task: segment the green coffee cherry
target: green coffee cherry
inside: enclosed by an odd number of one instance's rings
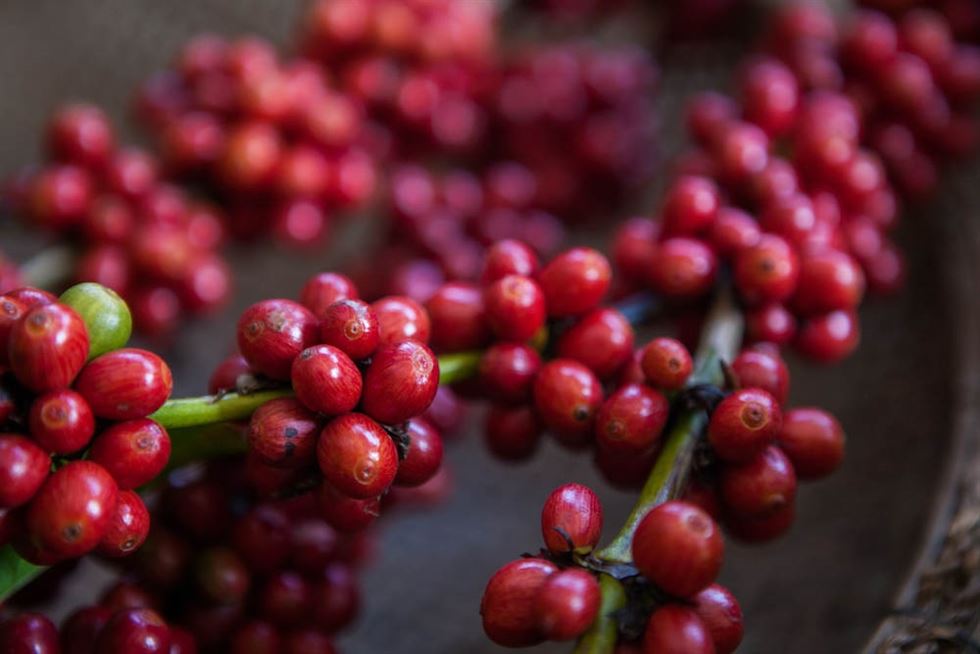
[[[132,331],[132,318],[129,308],[125,302],[115,291],[96,283],[87,282],[78,284],[68,289],[60,296],[59,301],[75,310],[81,317],[86,325],[90,342],[88,361],[107,352],[126,346]]]

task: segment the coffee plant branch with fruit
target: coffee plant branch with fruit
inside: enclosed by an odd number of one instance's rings
[[[442,452],[470,404],[486,403],[483,433],[487,449],[504,462],[528,459],[546,436],[589,457],[610,485],[636,492],[636,505],[612,538],[600,546],[604,510],[594,490],[572,480],[551,492],[541,511],[542,548],[505,564],[489,580],[478,609],[488,639],[507,648],[565,640],[577,654],[728,654],[743,640],[742,612],[733,592],[717,583],[727,536],[749,544],[774,540],[792,527],[799,483],[829,476],[844,459],[845,432],[832,414],[814,406],[790,407],[785,347],[826,365],[845,359],[860,345],[859,308],[867,293],[888,294],[901,289],[905,263],[889,237],[907,202],[927,200],[944,167],[975,153],[980,75],[980,12],[877,0],[837,17],[819,3],[781,5],[738,69],[732,95],[710,90],[691,98],[684,117],[691,147],[673,160],[661,201],[644,216],[618,222],[608,256],[591,246],[565,247],[565,233],[590,217],[622,213],[654,181],[656,63],[644,48],[571,39],[513,47],[506,27],[514,15],[580,29],[638,11],[670,39],[722,28],[736,2],[673,2],[652,11],[638,3],[517,2],[506,8],[467,0],[315,0],[288,53],[257,37],[197,36],[137,92],[136,113],[153,138],[151,150],[122,146],[104,111],[89,104],[69,104],[51,117],[45,137],[46,162],[9,180],[3,201],[28,227],[52,234],[56,245],[21,267],[0,259],[0,553],[0,652],[336,653],[333,639],[356,619],[360,604],[357,575],[369,555],[371,527],[386,510],[438,501],[448,490]],[[231,292],[233,273],[222,256],[226,242],[275,238],[294,247],[316,248],[343,216],[371,205],[389,216],[377,248],[346,270],[316,273],[299,289],[254,303],[240,315],[234,351],[212,372],[205,396],[173,399],[170,367],[152,350],[128,346],[133,330],[157,346],[175,337],[184,319],[218,310]],[[19,595],[84,556],[96,556],[121,570],[120,581],[57,626],[41,613],[16,610]],[[672,320],[677,336],[642,336]]]

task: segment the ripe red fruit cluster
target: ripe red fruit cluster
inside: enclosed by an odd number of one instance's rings
[[[208,33],[191,40],[178,55],[173,68],[150,79],[141,90],[137,108],[140,116],[155,133],[167,169],[179,178],[206,184],[227,207],[227,229],[238,238],[253,238],[271,232],[289,244],[312,245],[322,241],[337,211],[362,205],[374,192],[377,174],[375,158],[366,150],[363,110],[351,97],[328,84],[324,69],[303,58],[282,59],[270,42],[252,36],[231,41]]]
[[[37,289],[22,288],[0,296],[0,542],[10,542],[20,555],[31,562],[48,565],[95,551],[110,558],[128,555],[141,545],[149,528],[149,513],[134,489],[156,477],[166,464],[170,453],[169,435],[160,425],[146,418],[168,399],[172,386],[171,370],[156,354],[135,348],[105,349],[108,341],[118,348],[128,339],[128,321],[120,339],[114,333],[108,340],[102,320],[114,309],[126,310],[119,297],[96,306],[80,303],[71,291],[64,296],[76,309]]]
[[[153,528],[143,548],[123,563],[127,580],[108,592],[102,604],[125,602],[127,608],[146,608],[158,611],[172,627],[190,633],[200,651],[240,654],[259,652],[298,654],[335,652],[331,641],[357,618],[360,604],[358,568],[371,552],[370,534],[345,535],[332,528],[321,515],[313,492],[285,500],[259,501],[249,489],[241,457],[210,464],[196,475],[173,476],[163,490],[153,516]]]
[[[392,484],[412,487],[426,483],[438,472],[442,459],[442,438],[434,425],[423,416],[435,398],[439,382],[439,363],[427,344],[432,328],[427,310],[407,297],[388,296],[369,304],[359,299],[357,290],[349,279],[335,273],[323,273],[308,280],[299,302],[283,299],[265,300],[246,309],[239,322],[238,344],[245,367],[235,372],[249,371],[270,379],[291,382],[296,397],[273,400],[255,411],[247,431],[253,468],[275,473],[284,487],[316,470],[324,479],[321,494],[327,514],[336,509],[343,514],[335,519],[341,527],[347,513],[376,514],[379,500]]]
[[[112,125],[101,109],[89,104],[70,104],[59,109],[48,122],[46,144],[49,163],[19,179],[11,193],[14,206],[32,226],[58,234],[73,243],[80,251],[69,276],[76,282],[96,282],[117,291],[130,303],[137,329],[152,335],[166,334],[174,328],[182,316],[206,313],[222,305],[230,293],[230,271],[218,250],[225,236],[218,208],[190,197],[183,189],[165,181],[158,160],[143,150],[118,146]]]

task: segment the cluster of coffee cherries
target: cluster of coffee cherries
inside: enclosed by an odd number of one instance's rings
[[[107,288],[88,283],[72,287],[59,298],[34,288],[20,288],[0,297],[0,543],[11,543],[20,556],[34,563],[48,565],[96,551],[108,557],[126,556],[141,545],[149,528],[149,514],[136,489],[156,477],[168,462],[171,446],[166,429],[147,417],[165,403],[172,389],[171,372],[164,361],[149,351],[125,347],[131,331],[130,312],[120,297]]]
[[[207,187],[225,205],[228,230],[241,239],[272,232],[290,244],[311,245],[321,241],[337,211],[362,205],[374,192],[377,174],[375,159],[365,146],[363,109],[349,96],[329,83],[326,70],[303,58],[282,59],[272,44],[253,36],[230,41],[215,35],[202,35],[190,41],[177,56],[173,70],[158,74],[144,85],[138,97],[138,114],[153,131],[169,171],[176,176]]]
[[[620,642],[616,652],[707,654],[731,654],[741,642],[743,631],[741,608],[730,591],[714,582],[721,568],[724,548],[721,533],[709,515],[694,505],[681,501],[670,501],[651,509],[638,524],[632,543],[633,567],[620,567],[616,574],[627,588],[628,605],[617,614],[626,639]],[[589,487],[569,483],[553,491],[545,502],[540,519],[545,547],[538,556],[521,558],[500,568],[488,582],[480,607],[485,632],[496,643],[506,647],[529,647],[547,640],[570,641],[583,635],[599,614],[601,594],[596,575],[603,569],[601,560],[592,555],[601,537],[603,510],[598,497]]]
[[[927,9],[940,12],[948,22],[953,33],[959,40],[980,43],[980,7],[970,0],[860,0],[858,4],[887,13],[896,17],[922,9]]]
[[[75,244],[79,253],[68,276],[76,281],[95,282],[117,291],[130,304],[137,329],[151,335],[169,334],[183,315],[203,314],[220,306],[230,294],[230,270],[217,250],[224,239],[224,229],[217,208],[189,197],[184,190],[163,180],[158,160],[141,149],[117,147],[117,138],[107,116],[96,106],[72,103],[57,110],[47,126],[46,144],[49,161],[36,171],[27,171],[13,183],[9,197],[17,211],[34,227],[51,232]]]
[[[336,513],[331,520],[339,527],[352,520],[368,520],[377,514],[380,498],[392,484],[411,487],[426,483],[438,472],[442,459],[443,441],[435,426],[422,415],[434,401],[439,383],[439,362],[427,345],[432,329],[424,307],[406,297],[388,296],[369,304],[358,298],[358,291],[347,277],[333,273],[322,273],[311,278],[302,290],[301,300],[271,299],[254,304],[241,315],[237,332],[239,355],[222,368],[223,379],[211,384],[216,391],[234,384],[244,371],[273,382],[288,382],[296,396],[272,400],[252,414],[247,434],[254,477],[267,481],[274,490],[311,478],[324,480],[319,494],[326,513]]]

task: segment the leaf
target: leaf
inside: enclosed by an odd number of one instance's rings
[[[0,601],[4,601],[18,590],[42,573],[46,568],[28,562],[22,558],[8,545],[0,549]]]

